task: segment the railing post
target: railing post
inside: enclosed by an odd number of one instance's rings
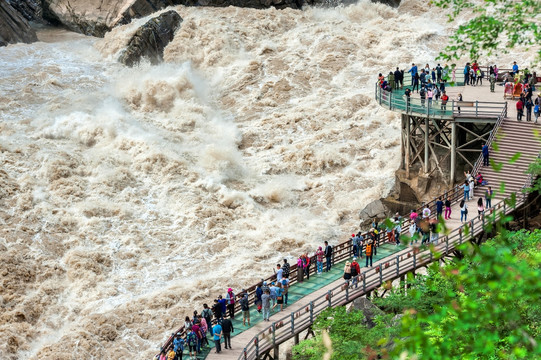
[[[255,341],[255,345],[256,359],[259,359],[259,340],[258,336],[256,336]]]
[[[291,316],[291,333],[293,333],[293,335],[295,330],[294,325],[294,314],[292,311]]]
[[[245,347],[243,351],[243,354],[244,360],[247,360],[247,348]]]
[[[447,256],[449,249],[449,239],[447,236],[446,241],[446,248],[445,253]]]
[[[390,92],[389,95],[389,110],[392,110],[392,92]]]
[[[455,112],[455,102],[453,98],[452,100],[452,114],[456,113]]]
[[[485,227],[485,220],[484,211],[481,215],[483,230]]]
[[[380,267],[379,276],[380,274],[380,285],[381,285],[383,281],[382,277],[383,267],[383,263],[381,263],[379,267]]]
[[[470,230],[471,234],[472,239],[474,236],[474,219],[472,219],[471,222],[471,232]]]
[[[414,250],[413,257],[413,270],[417,269],[416,268],[416,253]]]
[[[363,275],[363,292],[366,292],[366,272],[364,272]]]
[[[503,214],[506,215],[506,204],[504,199],[503,210]]]
[[[329,290],[327,294],[328,300],[328,306],[331,307],[332,305],[331,291]]]
[[[459,244],[462,244],[463,239],[462,238],[462,231],[459,231]]]
[[[309,304],[310,319],[310,323],[313,323],[313,304],[312,300]]]
[[[347,285],[345,290],[346,296],[346,301],[349,302],[349,283],[346,282],[346,286]]]
[[[275,338],[276,325],[274,321],[271,327],[272,331],[272,342],[273,346],[277,345],[275,344],[276,336]]]
[[[477,118],[478,115],[478,102],[476,99],[475,114]]]
[[[382,91],[381,87],[378,88],[379,96],[379,103],[381,106],[382,100]]]
[[[397,254],[396,259],[396,271],[397,277],[398,277],[400,273],[399,268],[399,258],[400,258]]]

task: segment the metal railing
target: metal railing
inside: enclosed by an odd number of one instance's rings
[[[374,268],[362,272],[358,277],[359,287],[355,289],[351,288],[345,283],[329,290],[323,295],[312,301],[301,309],[291,313],[277,320],[254,336],[243,350],[238,360],[258,359],[264,353],[305,330],[313,324],[317,316],[327,308],[343,305],[379,287],[384,283],[395,279],[446,255],[464,242],[469,241],[482,232],[489,221],[494,223],[504,215],[511,212],[524,203],[526,198],[524,193],[511,208],[506,200],[502,200],[484,214],[476,217],[467,223],[455,229],[448,235],[443,236],[437,240],[432,250],[427,247],[422,250],[418,248],[411,248],[402,252],[393,259],[387,259]]]
[[[415,114],[433,118],[471,117],[480,118],[498,118],[502,112],[507,109],[507,102],[491,102],[469,101],[461,101],[449,100],[445,103],[441,99],[423,99],[408,97],[403,94],[403,91],[387,91],[382,89],[378,82],[375,83],[375,98],[381,106],[392,110],[396,110],[405,112],[409,114]]]

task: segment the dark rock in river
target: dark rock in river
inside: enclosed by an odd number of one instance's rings
[[[136,64],[143,58],[149,59],[152,64],[157,64],[163,60],[163,52],[166,45],[173,39],[175,31],[181,26],[182,19],[176,11],[171,10],[163,13],[149,21],[139,28],[135,34],[129,42],[127,47],[118,60],[128,66],[132,66]]]
[[[21,42],[26,43],[37,41],[37,36],[34,30],[30,26],[27,20],[11,6],[11,5],[4,1],[0,1],[0,46],[6,46],[10,44]]]
[[[43,7],[42,0],[7,0],[8,3],[23,16],[26,20],[30,21],[43,22]]]

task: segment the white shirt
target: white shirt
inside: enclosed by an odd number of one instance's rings
[[[283,268],[282,270],[281,268],[277,270],[276,273],[277,277],[277,281],[280,282],[282,280],[283,276]]]

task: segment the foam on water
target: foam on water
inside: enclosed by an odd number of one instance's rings
[[[40,30],[40,42],[30,45],[15,45],[0,49],[0,204],[0,261],[4,286],[0,299],[0,358],[18,357],[49,359],[94,358],[151,357],[168,333],[182,324],[182,318],[229,286],[240,289],[271,273],[274,263],[314,249],[326,239],[334,243],[345,240],[358,223],[358,211],[369,202],[387,194],[394,185],[394,172],[399,166],[399,118],[372,102],[373,82],[379,71],[435,58],[446,31],[442,17],[417,13],[424,1],[406,0],[400,10],[366,2],[334,9],[266,10],[175,7],[185,21],[164,53],[166,62],[156,67],[144,63],[130,70],[114,61],[143,19],[116,29],[99,40],[57,30]]]

